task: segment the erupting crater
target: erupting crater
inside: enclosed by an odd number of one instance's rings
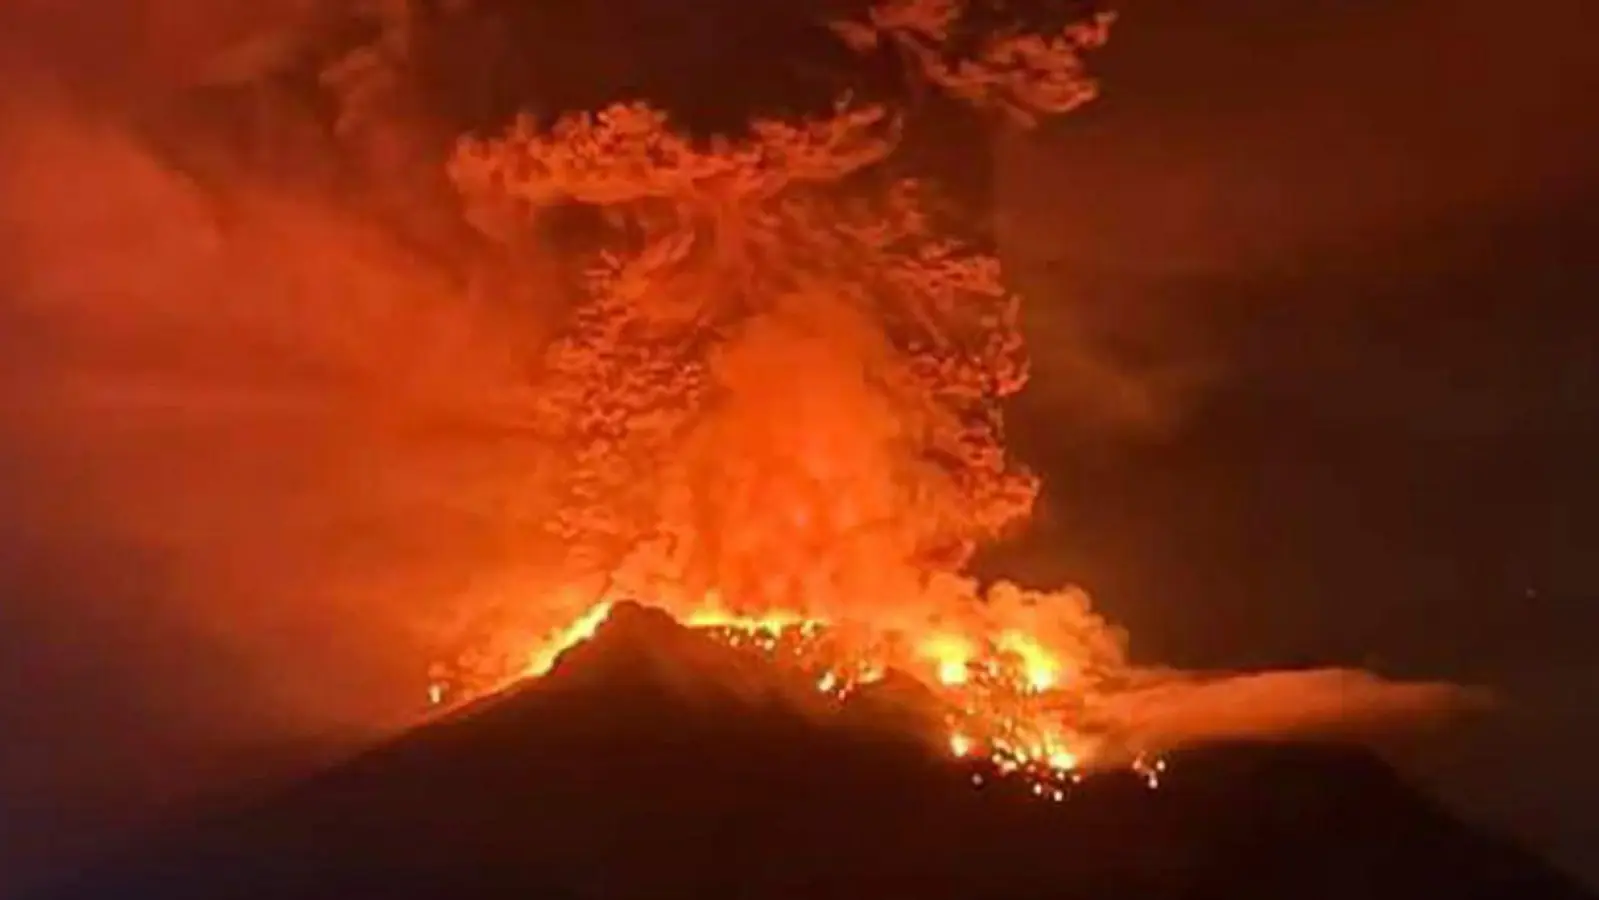
[[[805,706],[843,714],[863,692],[875,694],[866,705],[881,707],[884,691],[872,691],[892,679],[915,686],[915,690],[893,692],[895,705],[950,757],[971,762],[971,784],[982,787],[990,778],[1022,778],[1035,796],[1060,803],[1090,770],[1128,765],[1152,788],[1159,786],[1166,761],[1084,727],[1091,719],[1092,701],[1085,690],[1073,689],[1074,661],[1015,629],[984,636],[951,631],[924,634],[874,634],[852,624],[837,624],[789,613],[736,614],[717,604],[703,604],[682,615],[629,600],[603,600],[548,635],[527,654],[525,666],[510,681],[493,687],[436,681],[428,687],[431,703],[449,710],[521,681],[545,679],[559,667],[564,656],[591,641],[602,630],[647,611],[773,670],[790,688],[789,699],[807,693]]]

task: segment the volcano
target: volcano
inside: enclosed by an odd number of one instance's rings
[[[1218,746],[1175,756],[1158,790],[1130,773],[1087,777],[1060,803],[1038,798],[1026,784],[941,752],[936,709],[915,683],[887,678],[837,707],[826,707],[803,679],[641,607],[622,605],[589,640],[567,651],[549,674],[440,718],[279,794],[177,830],[132,857],[95,869],[47,894],[53,900],[273,898],[875,898],[1329,898],[1592,898],[1528,853],[1453,819],[1368,752],[1330,745]]]

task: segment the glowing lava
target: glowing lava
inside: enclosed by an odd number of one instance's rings
[[[931,634],[914,641],[881,637],[867,642],[840,639],[847,628],[792,613],[738,614],[713,603],[673,616],[682,624],[730,647],[807,674],[818,693],[839,703],[861,686],[881,680],[890,669],[908,674],[926,686],[945,708],[946,750],[952,758],[980,763],[991,776],[1022,777],[1037,797],[1059,802],[1090,766],[1099,764],[1100,740],[1071,728],[1069,711],[1082,704],[1069,685],[1071,661],[1028,634],[1008,629],[989,637],[949,631]],[[563,652],[591,638],[615,608],[612,600],[596,603],[564,627],[553,630],[529,652],[514,680],[540,677],[548,673]],[[1155,788],[1165,762],[1137,756],[1131,766]],[[434,705],[447,702],[445,684],[437,682],[428,687]],[[975,772],[972,784],[982,786],[986,777]],[[488,692],[487,685],[466,692],[473,696]]]
[[[547,673],[562,653],[574,646],[590,638],[609,615],[613,604],[606,600],[595,605],[574,621],[553,634],[530,655],[522,674],[526,677],[538,677]]]

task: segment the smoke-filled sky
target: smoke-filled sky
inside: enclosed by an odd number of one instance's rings
[[[1591,357],[1599,268],[1586,251],[1599,232],[1599,118],[1586,114],[1599,74],[1585,41],[1597,17],[1582,0],[1412,0],[1396,3],[1129,0],[1101,69],[1102,101],[1004,156],[1003,248],[1026,288],[1038,378],[1016,413],[1019,441],[1046,478],[1046,515],[1016,558],[1038,580],[1075,580],[1132,633],[1137,656],[1224,667],[1329,661],[1501,685],[1508,703],[1496,720],[1418,757],[1463,806],[1579,866],[1599,835],[1581,798],[1599,791],[1581,765],[1599,730],[1583,701],[1599,684],[1586,647],[1599,593],[1588,550],[1599,530],[1590,461],[1599,449],[1599,364]],[[395,503],[436,510],[432,497],[394,496],[361,463],[402,427],[441,443],[405,459],[457,490],[478,481],[453,465],[448,441],[494,418],[491,410],[432,409],[429,377],[502,384],[473,322],[445,315],[471,353],[418,362],[405,391],[373,388],[375,360],[341,348],[348,370],[305,372],[273,345],[258,348],[264,363],[192,352],[195,371],[273,371],[267,396],[216,398],[238,443],[219,447],[209,425],[189,454],[147,449],[147,485],[124,514],[187,526],[193,545],[222,553],[204,584],[244,598],[225,617],[199,612],[160,560],[126,549],[121,525],[100,522],[93,476],[107,443],[138,453],[140,428],[160,422],[163,447],[175,428],[166,410],[206,398],[102,395],[109,384],[59,359],[57,320],[29,306],[44,291],[67,301],[114,288],[142,311],[170,288],[169,273],[225,302],[268,271],[274,250],[361,239],[350,223],[263,203],[260,235],[222,263],[185,244],[213,214],[107,133],[90,132],[43,94],[25,104],[40,124],[6,146],[48,170],[6,174],[5,214],[35,235],[83,236],[90,222],[114,236],[81,254],[49,242],[4,256],[4,538],[0,567],[0,845],[31,855],[58,837],[37,824],[105,820],[104,797],[157,797],[175,769],[207,762],[258,772],[303,753],[277,741],[317,743],[361,715],[342,700],[395,680],[436,605],[410,573],[373,577],[397,547],[444,592],[461,586],[466,557],[435,545],[443,532],[484,553],[519,523],[481,514],[495,499],[463,503],[458,527],[393,528]],[[63,63],[106,104],[137,85],[200,69],[205,49],[278,20],[278,5],[211,2],[110,4],[94,17],[60,15],[64,4],[30,0],[9,11],[37,55]],[[379,242],[369,271],[342,254],[282,278],[319,279],[305,303],[360,302],[403,342],[440,324],[383,317],[394,265]],[[371,602],[329,571],[366,591],[408,585],[348,670],[336,671],[350,631],[327,626]],[[257,500],[246,520],[184,518],[185,496],[245,482]],[[290,546],[324,578],[310,584],[247,557],[254,549]],[[501,441],[476,474],[487,485],[515,462],[516,448]],[[118,413],[85,430],[72,410],[98,402]],[[386,524],[363,541],[325,542],[361,521]],[[170,262],[147,284],[128,284],[154,251]],[[366,346],[370,330],[318,335],[339,348]],[[126,222],[82,214],[119,197]],[[141,258],[118,258],[115,236],[132,234]]]
[[[1591,753],[1599,738],[1591,697],[1599,681],[1588,637],[1599,624],[1599,572],[1592,563],[1599,516],[1592,461],[1599,452],[1598,264],[1599,118],[1592,113],[1599,63],[1586,44],[1599,12],[1581,0],[1504,3],[1444,0],[1373,4],[1239,0],[1208,4],[1131,0],[1102,62],[1104,97],[1010,161],[1010,248],[1057,303],[1032,306],[1034,351],[1042,356],[1025,437],[1048,463],[1046,526],[1026,555],[1052,575],[1070,571],[1151,657],[1195,663],[1349,660],[1404,674],[1425,671],[1503,686],[1507,707],[1477,732],[1433,751],[1424,764],[1461,803],[1599,878]],[[1093,346],[1147,378],[1084,398],[1071,379],[1080,360],[1050,369],[1049,343]],[[1104,434],[1041,421],[1060,405],[1147,429]]]

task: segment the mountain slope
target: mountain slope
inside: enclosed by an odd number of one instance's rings
[[[1089,778],[1064,804],[1039,801],[1020,783],[986,781],[975,788],[968,772],[916,735],[921,707],[912,688],[892,685],[859,701],[902,713],[894,728],[882,728],[879,714],[829,715],[805,685],[647,610],[620,608],[592,640],[570,651],[549,676],[428,726],[256,806],[187,829],[125,864],[88,874],[51,897],[67,900],[134,897],[187,898],[721,898],[1203,898],[1438,897],[1573,900],[1587,896],[1532,857],[1457,823],[1365,753],[1332,747],[1228,747],[1175,758],[1166,783],[1154,792],[1129,775]]]

